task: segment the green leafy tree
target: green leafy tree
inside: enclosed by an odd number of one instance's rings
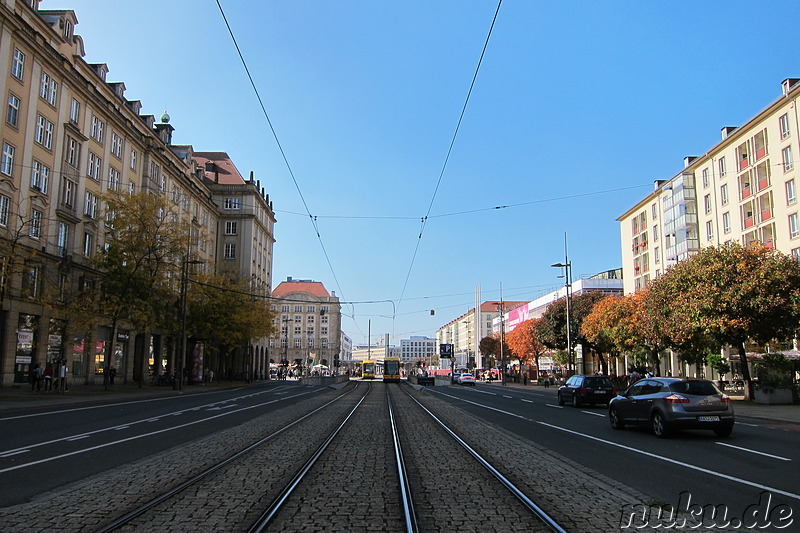
[[[718,345],[730,345],[738,351],[743,379],[749,383],[751,379],[745,345],[749,338],[763,344],[776,340],[786,340],[794,337],[800,324],[800,264],[788,256],[757,243],[744,247],[736,242],[714,247],[708,247],[686,260],[680,262],[651,284],[652,302],[674,345],[701,344],[705,338]]]
[[[720,375],[720,379],[724,379],[724,376],[730,372],[730,365],[725,360],[721,354],[717,353],[711,353],[706,356],[705,360],[706,364]]]
[[[536,326],[538,337],[544,345],[552,349],[568,350],[567,341],[567,314],[566,310],[567,304],[566,298],[560,298],[548,306],[540,321]],[[570,341],[572,345],[583,344],[585,353],[595,348],[592,342],[588,340],[581,330],[582,322],[591,312],[595,304],[607,296],[603,293],[594,291],[595,292],[583,292],[570,297],[569,321],[570,325]]]

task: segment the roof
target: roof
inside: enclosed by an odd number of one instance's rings
[[[272,292],[272,297],[281,297],[296,292],[303,292],[321,298],[327,298],[331,296],[322,283],[308,280],[291,280],[291,281],[282,281]]]
[[[201,168],[206,168],[206,163],[210,162],[214,164],[214,170],[205,170],[205,175],[208,180],[225,185],[240,185],[245,183],[245,181],[226,152],[193,152],[193,158]]]
[[[502,305],[503,310],[507,311],[517,307],[524,304],[528,304],[528,301],[486,301],[481,304],[481,313],[490,312],[499,312]]]

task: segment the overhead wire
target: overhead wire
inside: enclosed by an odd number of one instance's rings
[[[502,0],[499,0],[488,32],[467,94],[454,132],[435,187],[426,214],[421,220],[420,230],[415,247],[401,293],[398,304],[402,303],[421,242],[424,233],[428,218],[433,207],[439,189],[461,125],[484,57],[487,49],[490,38],[502,4]]]

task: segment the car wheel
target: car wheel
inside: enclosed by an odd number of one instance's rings
[[[612,428],[617,430],[621,430],[625,428],[625,424],[623,419],[619,414],[616,408],[613,407],[609,409],[609,420]]]
[[[657,411],[652,414],[651,423],[654,434],[659,438],[664,438],[669,436],[669,429],[662,413]]]
[[[559,406],[563,406],[565,403],[563,398],[561,394],[559,392],[558,397],[558,404]]]
[[[572,402],[573,406],[577,408],[579,405],[580,404],[578,398],[576,394],[573,394],[572,397]]]
[[[727,437],[731,435],[733,429],[733,425],[724,425],[726,426],[722,426],[715,428],[714,429],[714,433],[719,437],[723,437],[721,438]]]

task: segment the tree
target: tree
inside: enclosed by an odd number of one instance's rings
[[[187,332],[192,336],[204,338],[210,347],[220,355],[220,362],[226,361],[227,355],[235,350],[272,333],[273,315],[266,300],[251,294],[249,280],[235,276],[230,273],[199,275],[191,279],[191,288],[187,293]],[[217,367],[220,372],[232,370],[233,364],[225,364],[226,368]]]
[[[585,318],[581,326],[582,335],[586,338],[600,355],[601,362],[606,363],[601,354],[616,355],[626,350],[630,344],[630,303],[625,297],[612,295],[604,298],[596,303],[589,314]],[[608,374],[608,367],[604,364],[603,369],[604,373]]]
[[[189,225],[180,221],[178,209],[163,197],[146,193],[130,195],[111,192],[103,196],[105,220],[105,247],[96,254],[92,261],[96,276],[93,282],[85,283],[81,292],[71,305],[82,312],[85,319],[82,324],[87,329],[93,329],[96,320],[108,321],[111,331],[104,364],[104,383],[107,388],[118,329],[121,321],[129,322],[141,329],[157,324],[165,325],[167,318],[175,325],[175,309],[170,304],[177,299],[176,281],[180,276],[181,258],[185,256],[189,243]]]
[[[547,347],[542,343],[538,336],[537,323],[542,319],[530,319],[521,323],[513,330],[505,336],[508,344],[514,354],[516,354],[520,361],[520,365],[528,364],[533,360],[538,372],[539,364],[539,358],[547,352]]]
[[[751,397],[750,373],[745,345],[748,338],[763,344],[776,340],[785,340],[795,337],[800,323],[800,264],[788,256],[757,243],[745,247],[737,243],[729,243],[720,246],[705,248],[695,255],[671,268],[666,274],[652,283],[650,290],[656,310],[663,319],[670,338],[677,345],[702,342],[707,339],[716,344],[732,346],[738,351],[743,379],[748,383],[747,392]]]
[[[538,336],[542,343],[553,349],[560,349],[569,351],[567,340],[567,327],[566,298],[560,298],[548,306],[540,321],[537,325]],[[570,342],[572,346],[583,344],[587,351],[592,348],[592,343],[581,333],[581,324],[597,302],[603,299],[606,295],[600,292],[594,291],[579,293],[570,297],[569,321],[570,325]]]

